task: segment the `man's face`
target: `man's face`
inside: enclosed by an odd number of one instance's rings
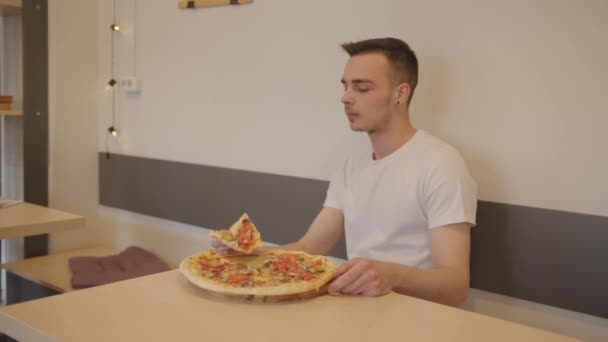
[[[346,64],[341,82],[344,86],[344,94],[341,100],[345,107],[345,112],[349,121],[351,129],[355,131],[364,131],[370,133],[382,131],[390,124],[394,109],[394,104],[397,94],[397,88],[389,77],[389,63],[386,57],[380,53],[366,53],[351,57]]]

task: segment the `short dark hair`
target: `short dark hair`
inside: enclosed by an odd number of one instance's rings
[[[387,37],[388,38],[381,38],[371,39],[354,42],[343,43],[341,46],[351,57],[357,55],[365,53],[376,52],[384,54],[392,68],[399,83],[408,83],[411,89],[408,103],[410,102],[418,82],[418,61],[414,51],[410,48],[408,44],[399,39]]]

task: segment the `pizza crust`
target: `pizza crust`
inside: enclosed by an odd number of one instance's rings
[[[193,284],[203,289],[217,293],[227,295],[242,295],[265,296],[280,296],[305,293],[319,290],[332,279],[334,273],[338,266],[330,260],[326,259],[325,271],[317,276],[317,278],[311,281],[301,281],[270,286],[238,287],[227,285],[222,282],[207,278],[203,276],[198,263],[198,258],[203,255],[210,252],[201,252],[185,258],[180,264],[179,268],[182,274]],[[268,252],[273,252],[278,254],[287,253],[302,254],[311,257],[315,257],[306,253],[297,251],[272,250]]]

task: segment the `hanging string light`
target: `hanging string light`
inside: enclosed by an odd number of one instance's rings
[[[116,15],[117,11],[116,4],[116,0],[113,0],[113,22],[110,26],[110,30],[111,40],[110,38],[111,47],[110,51],[111,55],[110,61],[111,67],[111,77],[107,84],[111,88],[112,94],[112,121],[110,125],[107,130],[105,145],[106,145],[106,158],[109,159],[110,157],[109,143],[108,140],[111,137],[118,137],[118,132],[116,128],[116,88],[117,82],[115,78],[115,34],[120,30],[120,26],[117,24]]]

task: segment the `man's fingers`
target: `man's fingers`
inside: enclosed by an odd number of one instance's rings
[[[334,280],[335,279],[339,277],[343,274],[347,272],[347,271],[356,264],[355,260],[350,260],[340,265],[334,273],[333,276]]]
[[[384,291],[376,287],[372,288],[370,288],[358,293],[364,296],[372,297],[376,297],[385,295],[389,293],[391,291],[389,290]]]
[[[359,275],[359,277],[344,287],[341,291],[342,293],[357,294],[366,290],[369,284],[373,279],[374,275],[371,270],[367,270]]]
[[[335,279],[329,286],[328,291],[333,292],[341,292],[345,287],[349,285],[353,282],[363,273],[364,269],[364,265],[355,259],[348,262],[340,266],[334,275]]]

